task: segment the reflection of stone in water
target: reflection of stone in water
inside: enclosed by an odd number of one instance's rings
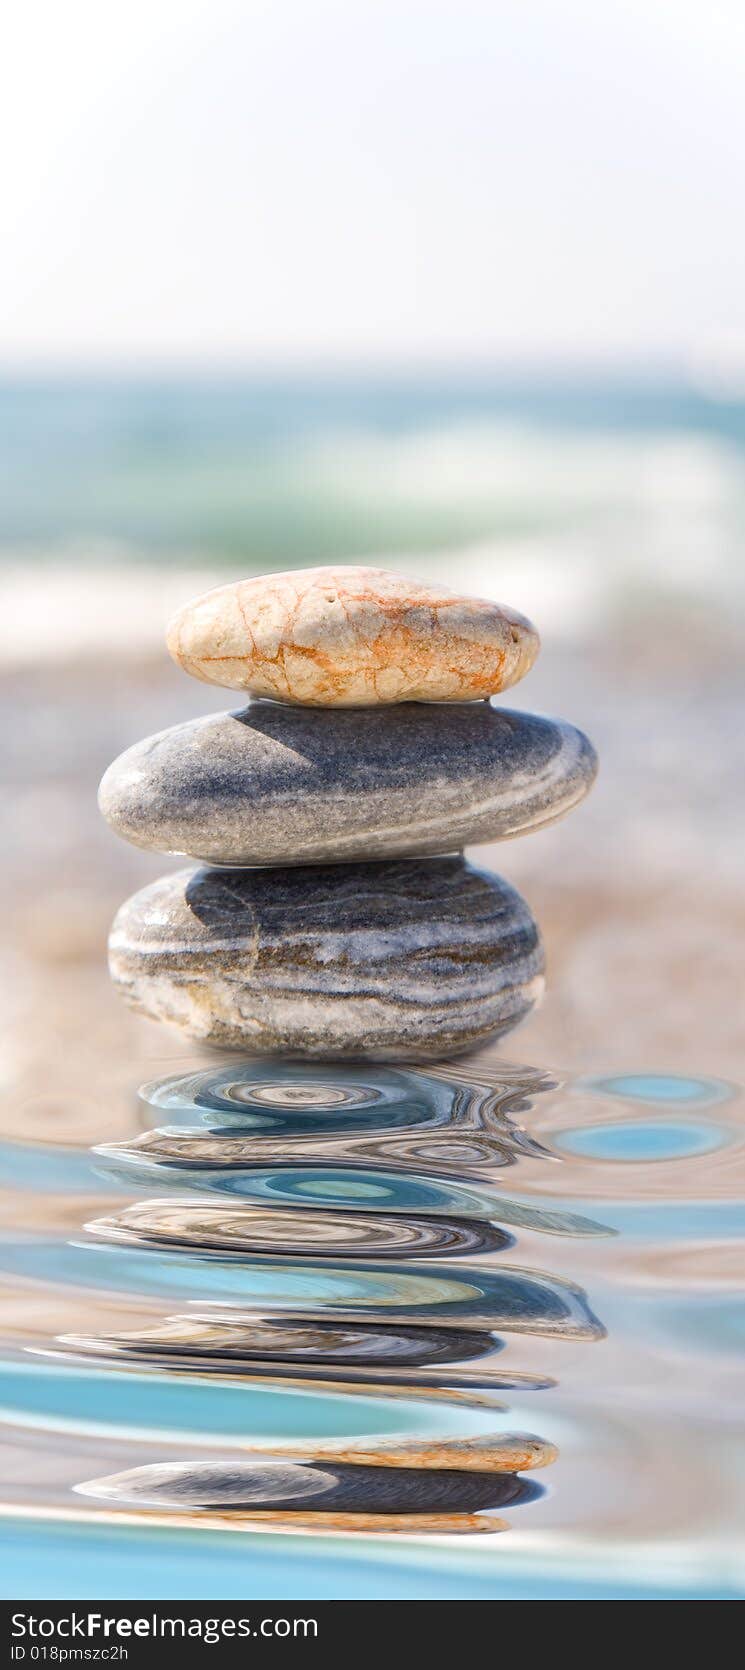
[[[156,1326],[124,1334],[90,1336],[71,1334],[59,1336],[58,1349],[67,1359],[94,1356],[124,1368],[129,1364],[175,1373],[209,1375],[257,1384],[314,1389],[388,1398],[411,1398],[501,1410],[497,1393],[506,1390],[544,1390],[556,1384],[550,1376],[531,1374],[504,1365],[500,1355],[505,1343],[493,1334],[447,1328],[387,1326],[364,1322],[351,1327],[318,1319],[308,1322],[292,1318],[277,1319],[243,1314],[238,1322],[222,1313],[167,1316]]]
[[[604,1333],[581,1287],[545,1272],[501,1262],[514,1237],[502,1224],[549,1234],[592,1235],[608,1233],[591,1220],[504,1197],[491,1183],[492,1172],[546,1152],[515,1121],[554,1080],[528,1069],[506,1067],[490,1086],[459,1070],[307,1066],[236,1062],[145,1086],[147,1106],[174,1123],[96,1150],[109,1173],[141,1184],[150,1177],[172,1192],[91,1221],[86,1232],[133,1258],[151,1249],[162,1283],[182,1255],[217,1273],[222,1266],[244,1272],[247,1301],[217,1298],[144,1328],[102,1336],[68,1334],[59,1341],[69,1352],[180,1373],[216,1374],[240,1381],[495,1406],[494,1389],[550,1386],[551,1379],[502,1368],[503,1332],[592,1341]],[[547,1465],[556,1455],[551,1445],[524,1435],[489,1434],[481,1438],[291,1446],[224,1464],[136,1468],[80,1487],[85,1495],[172,1513],[226,1513],[240,1520],[338,1529],[481,1530],[501,1528],[494,1510],[536,1496],[516,1470]],[[276,1295],[259,1310],[250,1303],[252,1272],[270,1272]]]
[[[555,1384],[550,1376],[529,1374],[502,1365],[503,1342],[495,1335],[453,1328],[415,1327],[358,1322],[353,1327],[318,1319],[270,1318],[258,1313],[235,1320],[223,1311],[212,1314],[196,1313],[165,1318],[157,1326],[118,1335],[61,1335],[58,1342],[66,1357],[95,1356],[121,1366],[136,1364],[176,1373],[211,1375],[259,1384],[315,1388],[386,1397],[419,1397],[477,1407],[502,1408],[494,1393],[507,1389],[542,1390]]]
[[[457,1131],[489,1132],[503,1139],[506,1156],[516,1152],[544,1152],[509,1116],[529,1110],[534,1095],[555,1087],[555,1081],[542,1071],[500,1065],[499,1079],[486,1084],[453,1069],[422,1071],[381,1066],[332,1068],[287,1064],[283,1066],[284,1096],[275,1067],[255,1061],[239,1062],[226,1068],[213,1068],[194,1074],[172,1076],[146,1084],[140,1093],[146,1104],[178,1125],[199,1132],[209,1127],[217,1137],[229,1135],[232,1128],[268,1135],[272,1129],[301,1138],[332,1132],[346,1141],[350,1133],[376,1130],[390,1138],[398,1128],[423,1125],[432,1131],[445,1125],[449,1138]]]
[[[97,1248],[90,1239],[60,1248],[57,1263],[59,1281],[105,1287],[117,1292],[194,1296],[204,1292],[214,1304],[234,1314],[257,1299],[284,1315],[327,1315],[336,1319],[429,1324],[536,1334],[569,1339],[602,1338],[604,1330],[592,1312],[583,1289],[564,1278],[499,1261],[499,1254],[485,1254],[475,1263],[469,1255],[455,1259],[430,1257],[405,1261],[333,1258],[285,1253],[245,1253],[239,1260],[208,1249],[150,1248],[128,1244],[112,1245],[103,1259],[95,1259]],[[43,1238],[17,1238],[4,1249],[4,1266],[32,1276],[52,1265],[54,1254]]]
[[[464,1164],[464,1155],[473,1158],[469,1145],[455,1143],[428,1155],[419,1148],[401,1158],[401,1143],[390,1141],[351,1154],[348,1144],[334,1141],[330,1158],[322,1166],[312,1163],[321,1153],[319,1145],[294,1152],[292,1143],[265,1138],[262,1145],[234,1137],[188,1136],[168,1131],[152,1131],[127,1143],[102,1145],[93,1152],[105,1163],[98,1168],[103,1175],[131,1188],[150,1176],[160,1187],[228,1195],[261,1202],[263,1208],[277,1208],[284,1204],[310,1211],[370,1210],[411,1214],[447,1214],[520,1227],[541,1233],[575,1236],[608,1236],[616,1232],[586,1216],[516,1200],[495,1191]],[[366,1165],[346,1166],[340,1159],[346,1152]],[[385,1157],[396,1160],[396,1171],[386,1170],[380,1162]]]
[[[454,1136],[449,1130],[414,1136],[388,1135],[336,1135],[322,1148],[315,1133],[278,1139],[264,1136],[248,1137],[212,1132],[187,1135],[167,1128],[152,1130],[125,1141],[97,1146],[94,1153],[121,1165],[166,1165],[218,1171],[236,1168],[265,1168],[269,1164],[284,1166],[293,1161],[305,1165],[322,1156],[326,1169],[350,1160],[353,1164],[394,1165],[399,1169],[430,1170],[466,1175],[478,1167],[503,1167],[514,1163],[514,1154],[506,1137],[464,1131]],[[228,1188],[235,1186],[227,1181],[222,1186]]]
[[[158,1326],[123,1335],[99,1336],[86,1341],[84,1336],[64,1336],[64,1342],[90,1350],[131,1355],[164,1354],[169,1351],[275,1362],[385,1368],[388,1364],[421,1367],[478,1359],[500,1351],[501,1343],[490,1334],[447,1328],[389,1325],[364,1322],[350,1326],[315,1318],[285,1318],[278,1320],[259,1315],[235,1315],[228,1311],[166,1318]]]
[[[313,1086],[301,1084],[286,1085],[269,1082],[252,1089],[243,1084],[230,1083],[224,1091],[226,1099],[249,1105],[267,1105],[273,1108],[284,1109],[332,1108],[365,1105],[367,1099],[364,1093],[323,1083]]]
[[[542,1488],[519,1475],[525,1471],[544,1467],[555,1459],[556,1449],[531,1435],[503,1433],[464,1439],[453,1438],[420,1440],[389,1439],[342,1443],[330,1441],[285,1445],[275,1454],[257,1446],[244,1446],[241,1459],[228,1463],[170,1463],[140,1467],[80,1485],[77,1490],[94,1498],[176,1510],[293,1514],[302,1509],[315,1513],[369,1515],[373,1529],[380,1516],[413,1517],[415,1529],[419,1516],[455,1515],[454,1529],[461,1518],[534,1499]]]
[[[303,1213],[249,1206],[231,1207],[150,1201],[129,1207],[117,1215],[90,1221],[85,1227],[90,1234],[107,1241],[123,1241],[135,1244],[213,1250],[240,1256],[245,1252],[292,1252],[300,1256],[324,1254],[368,1258],[446,1256],[491,1252],[512,1245],[512,1237],[487,1222],[368,1213]]]
[[[478,1472],[513,1473],[546,1467],[556,1459],[556,1447],[531,1434],[498,1431],[467,1437],[408,1439],[404,1437],[384,1437],[365,1440],[309,1440],[304,1443],[282,1444],[281,1457],[325,1462],[330,1461],[394,1468],[410,1468],[415,1465],[422,1468]],[[266,1446],[242,1445],[242,1454],[267,1455]]]
[[[534,1498],[541,1489],[513,1473],[462,1471],[419,1466],[409,1469],[329,1461],[322,1466],[312,1463],[267,1462],[259,1466],[237,1462],[222,1468],[212,1464],[149,1466],[78,1487],[84,1493],[154,1506],[226,1510],[296,1509],[308,1505],[315,1511],[377,1514],[458,1513],[481,1512]]]

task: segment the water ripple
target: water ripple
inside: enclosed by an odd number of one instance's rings
[[[221,1059],[211,1067],[153,1082],[141,1091],[148,1127],[89,1154],[7,1144],[10,1191],[0,1198],[0,1306],[15,1347],[0,1370],[0,1421],[6,1433],[67,1434],[71,1450],[58,1484],[43,1487],[72,1514],[84,1499],[115,1515],[161,1515],[175,1522],[348,1533],[468,1535],[505,1529],[504,1509],[528,1508],[550,1526],[557,1513],[589,1512],[594,1479],[628,1469],[643,1497],[625,1425],[616,1423],[612,1406],[636,1398],[653,1418],[638,1365],[650,1339],[671,1364],[686,1351],[692,1326],[708,1361],[720,1360],[720,1398],[732,1355],[743,1346],[737,1251],[745,1228],[742,1124],[734,1086],[648,1074],[604,1075],[564,1085],[548,1073],[501,1063],[481,1078],[462,1068],[311,1067]],[[522,1399],[546,1393],[537,1435],[504,1428],[501,1393]],[[576,1489],[545,1493],[531,1473],[570,1457]],[[579,1416],[583,1379],[599,1388],[601,1414]],[[667,1388],[668,1399],[688,1408],[693,1393],[687,1381]],[[573,1355],[604,1339],[607,1359]]]

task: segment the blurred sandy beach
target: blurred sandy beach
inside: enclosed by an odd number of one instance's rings
[[[133,740],[193,714],[241,704],[238,697],[187,680],[168,660],[163,641],[165,619],[187,597],[237,574],[347,556],[433,577],[525,610],[540,627],[544,646],[536,669],[505,704],[561,715],[584,727],[600,751],[601,775],[582,813],[550,830],[476,854],[523,890],[542,925],[550,966],[543,1008],[496,1050],[507,1059],[566,1071],[666,1069],[736,1077],[741,1071],[737,993],[745,917],[740,836],[745,795],[741,618],[745,453],[731,409],[723,408],[723,423],[654,412],[597,426],[592,415],[488,412],[392,411],[359,419],[344,408],[272,434],[212,413],[212,485],[194,480],[206,414],[193,388],[189,438],[166,401],[155,441],[147,389],[126,411],[94,401],[69,459],[66,500],[60,473],[42,471],[24,522],[19,498],[2,531],[0,627],[6,808],[2,879],[4,893],[3,1126],[9,1134],[97,1141],[130,1125],[138,1081],[195,1057],[179,1039],[124,1011],[106,979],[105,944],[109,922],[122,897],[177,862],[123,847],[97,816],[95,788],[107,763]],[[49,426],[49,396],[41,395],[32,427],[37,456]],[[216,457],[224,457],[220,501],[225,536],[214,522]],[[185,546],[182,490],[201,535]],[[97,455],[88,450],[88,428],[98,416]],[[137,476],[132,461],[144,434],[149,440]],[[40,523],[53,512],[59,537]]]

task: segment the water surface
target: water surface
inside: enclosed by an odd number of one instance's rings
[[[86,1149],[6,1143],[0,1248],[3,1551],[8,1594],[71,1596],[79,1587],[78,1549],[91,1595],[147,1595],[158,1594],[220,1598],[717,1596],[738,1592],[743,1501],[741,1362],[745,1333],[742,1263],[745,1202],[742,1093],[726,1082],[640,1073],[569,1080],[502,1061],[477,1068],[304,1067],[215,1057],[213,1066],[145,1085],[139,1125],[126,1140]]]

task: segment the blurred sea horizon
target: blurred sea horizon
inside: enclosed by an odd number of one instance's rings
[[[0,592],[3,602],[0,655],[11,663],[54,653],[63,636],[71,654],[109,639],[121,648],[152,621],[160,634],[165,614],[193,590],[235,573],[359,560],[426,573],[534,612],[543,628],[572,638],[629,615],[701,611],[726,623],[745,599],[745,405],[681,381],[628,376],[488,375],[209,375],[15,377],[0,382]],[[46,627],[32,604],[42,562],[50,607]],[[90,569],[97,575],[98,597],[90,592]],[[137,596],[129,575],[139,569]]]

